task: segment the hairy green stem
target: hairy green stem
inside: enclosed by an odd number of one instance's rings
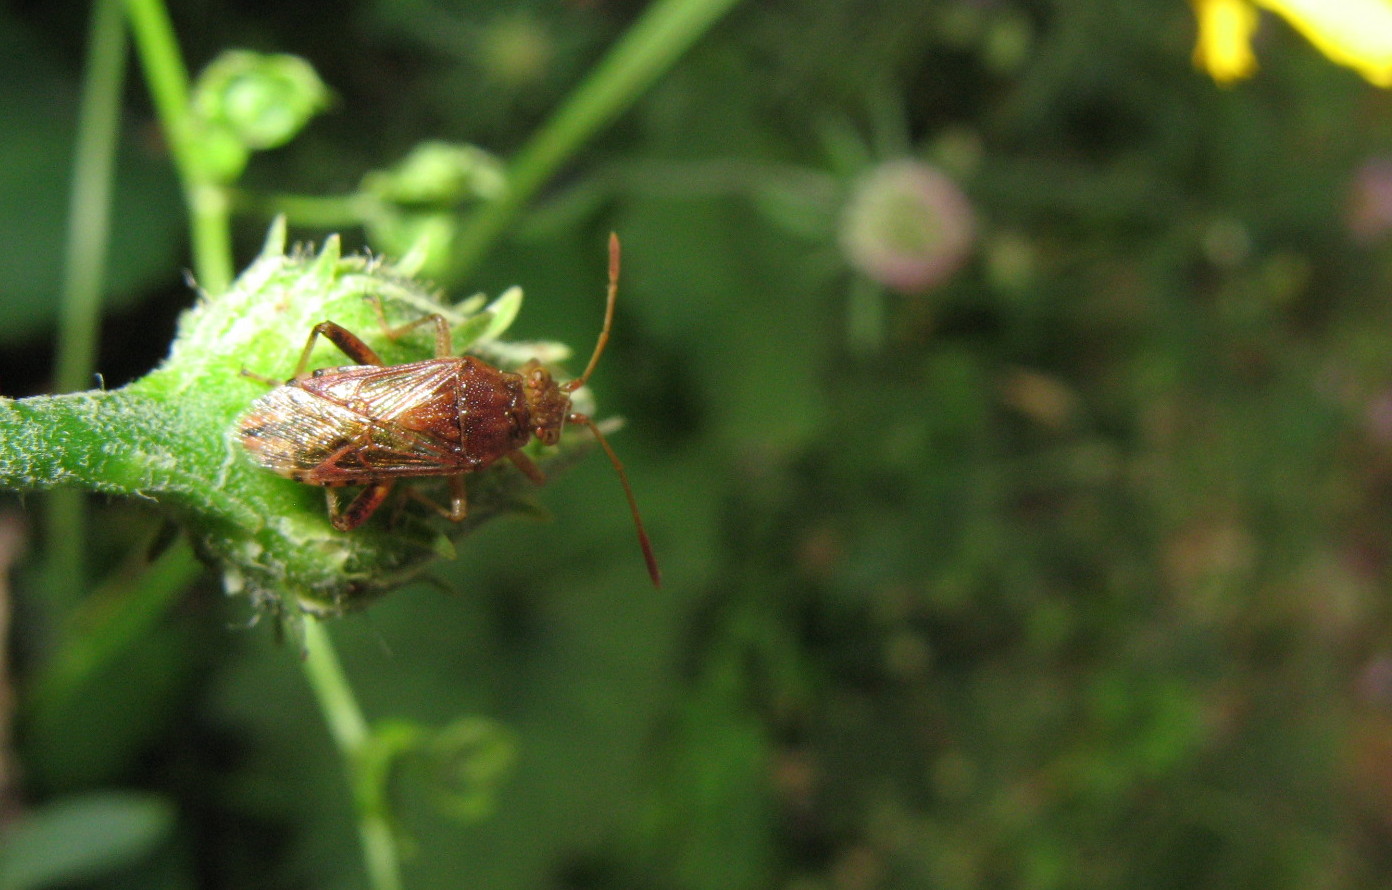
[[[14,400],[0,399],[0,437],[6,446],[0,452],[0,489],[26,491],[76,487],[102,493],[141,497],[166,496],[172,506],[198,506],[221,498],[188,463],[186,456],[197,446],[196,433],[183,428],[177,411],[168,409],[161,400],[141,396],[130,390],[96,391]]]
[[[452,276],[457,280],[466,278],[500,232],[580,145],[634,102],[685,51],[740,0],[656,0],[557,112],[530,140],[508,166],[508,188],[504,196],[480,209],[465,225],[454,243]]]
[[[120,0],[96,0],[92,10],[81,104],[79,108],[70,195],[64,275],[59,315],[55,384],[57,391],[70,392],[87,387],[93,370],[110,223],[112,183],[115,162],[126,47]],[[85,501],[82,492],[63,490],[49,497],[45,518],[46,586],[54,612],[64,612],[75,602],[84,583]]]
[[[367,768],[372,736],[371,730],[354,697],[326,628],[319,620],[309,620],[304,623],[305,672],[323,713],[331,735],[343,759],[358,813],[359,829],[370,886],[375,890],[400,890],[402,884],[398,847],[375,774]]]
[[[233,267],[228,199],[222,186],[208,177],[201,161],[197,136],[190,108],[189,78],[180,56],[173,28],[166,9],[161,0],[125,0],[136,47],[142,61],[145,77],[165,133],[183,188],[191,226],[194,271],[203,290],[215,294],[226,289],[233,277]]]

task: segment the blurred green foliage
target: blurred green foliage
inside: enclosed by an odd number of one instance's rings
[[[0,193],[5,207],[0,211],[0,344],[10,347],[50,335],[56,317],[62,269],[65,219],[79,83],[74,59],[64,59],[59,50],[9,10],[0,10],[0,171]],[[131,127],[124,141],[118,169],[115,200],[119,210],[113,229],[107,288],[112,309],[127,306],[141,292],[167,279],[171,268],[178,268],[181,225],[175,180],[155,145],[158,135]]]
[[[618,230],[626,251],[614,342],[592,381],[604,412],[629,418],[617,440],[669,579],[661,593],[648,590],[613,470],[592,458],[539,494],[555,521],[492,523],[438,571],[446,589],[416,584],[331,627],[367,712],[439,725],[476,713],[508,727],[518,758],[484,822],[442,818],[426,782],[403,774],[394,802],[417,855],[407,865],[408,887],[867,890],[871,888],[1377,888],[1392,878],[1392,640],[1387,597],[1392,511],[1392,245],[1361,167],[1392,152],[1392,98],[1330,63],[1276,20],[1265,22],[1257,77],[1221,90],[1190,67],[1193,22],[1185,2],[811,0],[744,5],[568,168],[465,285],[491,294],[518,283],[528,292],[517,335],[581,344],[597,331],[604,232]],[[363,887],[347,788],[295,657],[267,628],[226,629],[249,616],[207,580],[87,691],[79,712],[18,728],[25,803],[138,786],[174,807],[177,828],[107,887]],[[338,101],[293,144],[250,160],[248,190],[342,193],[428,139],[476,145],[507,159],[643,6],[632,2],[364,3],[172,9],[193,61],[242,45],[309,58]],[[838,247],[838,210],[860,173],[905,154],[936,163],[965,187],[979,220],[975,258],[950,281],[927,294],[892,295],[852,274]],[[167,238],[181,223],[159,189],[144,186],[117,204],[136,245],[114,251],[110,290],[137,289],[128,261],[181,286]],[[96,502],[91,565],[108,580],[128,575],[156,534],[153,510]],[[42,662],[64,617],[45,612],[44,575],[32,559],[14,571],[18,681]],[[3,39],[33,56],[77,47],[72,12],[31,6]],[[0,241],[35,262],[60,241],[35,229],[34,208],[0,199]],[[0,176],[53,124],[10,101]],[[51,317],[8,296],[56,287],[27,266],[0,304],[38,338]],[[873,343],[846,337],[855,294],[877,304],[884,324]],[[51,73],[35,65],[0,78],[0,89],[38,95]],[[6,360],[2,380],[42,381],[28,351]],[[266,223],[246,218],[244,260]],[[61,212],[59,173],[42,196]],[[76,55],[53,76],[76,83]]]

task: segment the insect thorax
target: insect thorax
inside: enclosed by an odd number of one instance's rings
[[[570,395],[554,378],[550,371],[534,359],[524,364],[518,372],[523,383],[525,398],[530,418],[531,433],[545,444],[552,445],[558,441],[560,432],[571,409]]]
[[[527,400],[523,376],[499,370],[469,355],[463,359],[456,399],[462,449],[470,459],[485,465],[524,445],[530,440],[534,424]]]

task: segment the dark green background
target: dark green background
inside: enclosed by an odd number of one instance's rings
[[[519,763],[486,822],[461,825],[433,811],[427,782],[404,775],[396,790],[417,853],[406,868],[411,888],[788,888],[1344,888],[1384,886],[1392,873],[1392,649],[1388,597],[1392,432],[1377,420],[1392,398],[1392,249],[1385,237],[1356,238],[1346,225],[1357,169],[1392,149],[1392,101],[1266,16],[1256,78],[1224,90],[1191,67],[1192,11],[1181,0],[1013,2],[749,1],[568,167],[459,293],[523,284],[528,298],[513,334],[588,345],[598,325],[607,230],[621,234],[626,252],[615,341],[593,381],[604,412],[629,419],[614,443],[627,463],[668,580],[649,589],[616,479],[597,454],[540,494],[554,522],[497,521],[437,572],[452,592],[417,584],[332,627],[368,714],[439,724],[472,712],[503,721],[518,736]],[[90,788],[147,788],[175,802],[178,828],[155,856],[92,887],[362,888],[347,788],[293,650],[221,593],[211,575],[40,744],[18,726],[27,804]],[[172,11],[191,66],[233,46],[305,55],[337,93],[337,106],[290,146],[255,159],[246,184],[263,190],[337,193],[431,137],[475,142],[507,157],[643,8],[637,1],[379,3],[176,3]],[[21,3],[0,11],[0,388],[10,397],[44,390],[59,276],[68,156],[86,13],[81,5]],[[852,349],[844,321],[856,279],[837,249],[836,212],[856,174],[907,151],[944,165],[963,185],[980,215],[980,240],[962,273],[928,295],[886,295],[883,342]],[[131,79],[101,368],[113,386],[157,363],[187,292],[181,209],[138,78]],[[95,567],[115,574],[158,521],[141,505],[94,501]],[[32,557],[15,577],[17,677],[44,652],[45,595]],[[544,51],[533,68],[502,51],[508,33],[530,35]],[[251,257],[268,221],[244,218],[240,258]],[[32,523],[45,501],[31,496],[19,514]]]

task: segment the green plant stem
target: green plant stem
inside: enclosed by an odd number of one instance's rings
[[[304,622],[305,670],[323,713],[331,735],[344,760],[357,811],[367,873],[373,890],[399,890],[402,886],[398,845],[388,818],[376,771],[369,768],[371,731],[356,701],[338,658],[327,630],[321,622],[310,618]]]
[[[233,209],[268,218],[284,215],[292,225],[326,229],[343,229],[362,225],[377,207],[376,201],[360,192],[341,196],[319,196],[282,193],[263,194],[230,189],[229,194]]]
[[[95,0],[90,23],[83,90],[79,110],[69,205],[67,240],[57,342],[55,388],[62,393],[86,388],[93,370],[110,223],[112,184],[116,153],[126,49],[120,0]],[[49,496],[45,518],[46,580],[50,606],[58,613],[71,608],[85,582],[85,494],[75,490],[61,490]]]
[[[125,63],[126,44],[121,15],[121,0],[96,0],[93,6],[82,97],[79,109],[69,207],[64,277],[57,348],[56,389],[65,393],[89,387],[93,369],[106,254],[109,242],[111,200]]]
[[[168,12],[160,0],[125,0],[136,47],[141,59],[147,83],[164,130],[182,184],[190,218],[194,271],[201,287],[209,293],[222,293],[230,283],[234,272],[231,250],[230,203],[224,187],[207,176],[199,155],[200,150],[189,101],[189,77],[181,58]]]
[[[176,466],[190,442],[178,431],[177,418],[156,401],[125,391],[89,391],[52,396],[38,396],[17,401],[0,398],[0,438],[5,446],[0,452],[0,489],[23,491],[71,488],[135,497],[170,491],[170,477],[159,470],[160,463]],[[181,487],[192,493],[199,484],[187,477]]]
[[[584,141],[630,106],[685,51],[740,0],[656,0],[551,119],[532,138],[508,165],[508,188],[504,196],[482,208],[466,222],[454,244],[452,278],[465,279],[505,226]]]

